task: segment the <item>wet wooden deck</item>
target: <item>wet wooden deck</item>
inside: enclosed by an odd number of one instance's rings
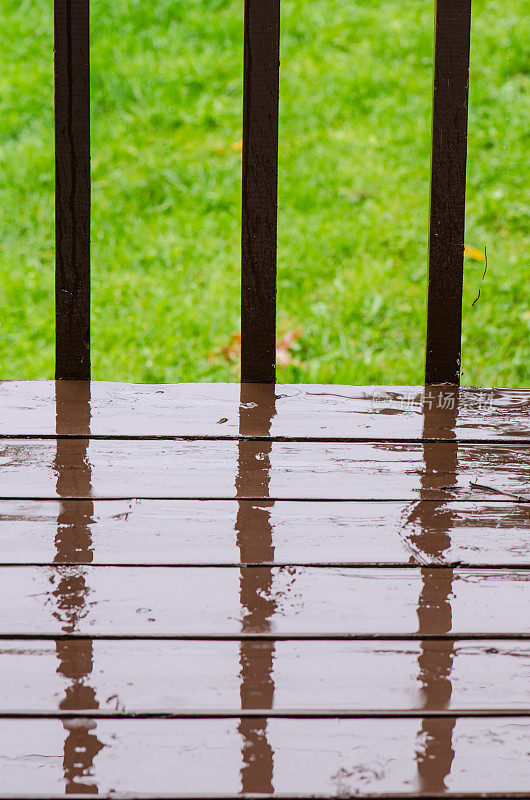
[[[95,795],[108,798],[307,797],[530,797],[530,391],[398,387],[186,385],[146,387],[115,383],[0,383],[0,796],[46,798]]]

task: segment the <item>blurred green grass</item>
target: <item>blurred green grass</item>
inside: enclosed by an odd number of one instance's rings
[[[414,0],[282,0],[278,322],[280,335],[303,324],[291,364],[279,370],[279,382],[416,383],[422,380],[424,348],[434,1]],[[215,355],[238,329],[243,0],[120,0],[92,0],[93,372],[95,379],[149,381],[236,380],[238,367]],[[466,258],[462,382],[475,385],[529,386],[528,220],[527,216],[530,0],[473,0],[473,16],[466,243],[488,251],[488,272],[482,282],[483,264]],[[3,378],[45,378],[53,375],[53,53],[51,0],[0,0],[3,24],[0,33],[0,354]]]

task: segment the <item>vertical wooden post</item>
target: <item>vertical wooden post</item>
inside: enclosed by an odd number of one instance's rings
[[[425,383],[459,383],[460,375],[463,269],[468,103],[471,0],[437,0],[433,108],[432,157],[430,224],[428,307]]]
[[[276,295],[277,203],[279,69],[280,0],[245,0],[244,48],[243,128],[242,201],[241,366],[241,381],[270,383],[275,381]]]
[[[56,241],[56,379],[90,379],[90,98],[89,75],[89,0],[54,0],[55,97],[55,219]]]

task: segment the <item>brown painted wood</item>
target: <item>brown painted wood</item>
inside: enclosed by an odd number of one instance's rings
[[[384,502],[221,501],[161,501],[155,500],[75,501],[2,500],[0,504],[0,563],[55,563],[213,565],[245,563],[387,565],[530,565],[530,505],[500,502],[475,503],[455,501]]]
[[[56,379],[90,379],[90,90],[89,67],[89,0],[54,0],[55,104],[55,206],[56,232]]]
[[[530,634],[529,570],[421,568],[332,568],[290,567],[276,568],[116,567],[78,566],[30,567],[0,567],[0,635],[36,635],[155,635],[224,637],[245,634],[267,636],[327,635],[461,635]]]
[[[503,713],[530,712],[530,642],[433,640],[424,642],[304,641],[248,641],[244,653],[254,669],[242,676],[240,659],[241,643],[236,641],[90,641],[77,639],[63,642],[59,652],[55,641],[0,641],[0,714],[49,714],[86,715],[139,714],[232,713],[266,711],[278,713],[414,713],[423,714]],[[91,650],[90,660],[85,659],[88,646]]]
[[[53,388],[45,384],[36,406],[39,420],[48,418],[51,439],[10,438],[0,441],[1,491],[14,491],[14,497],[39,490],[47,500],[0,500],[0,559],[19,566],[0,567],[0,719],[0,795],[112,796],[147,791],[152,797],[288,795],[452,796],[519,791],[527,776],[530,641],[528,593],[528,503],[509,500],[503,492],[528,500],[528,444],[514,442],[527,425],[524,394],[497,392],[495,409],[464,411],[469,395],[446,389],[440,406],[423,394],[408,409],[395,409],[399,394],[384,398],[383,406],[374,408],[375,395],[336,397],[331,386],[298,399],[292,386],[282,398],[278,387],[222,387],[214,397],[198,387],[126,387],[59,381]],[[357,431],[391,421],[402,432],[408,424],[422,442],[272,441],[276,425],[304,425],[321,408],[324,430],[356,418]],[[172,426],[180,413],[186,425],[232,425],[234,441],[92,440],[94,425],[131,425]],[[113,490],[176,495],[219,492],[219,500],[96,500]],[[0,385],[0,409],[25,405],[13,397],[21,385]],[[459,431],[487,437],[486,428],[504,440],[480,444],[458,442]],[[344,497],[392,497],[404,490],[404,501],[348,502]],[[316,501],[274,500],[277,496],[298,497],[309,489]],[[337,559],[374,567],[332,566]],[[486,564],[492,568],[464,568],[456,563]],[[282,567],[228,565],[284,563]],[[185,566],[135,566],[155,562]],[[29,566],[40,558],[51,566]]]
[[[0,498],[127,498],[131,497],[186,498],[350,499],[429,500],[455,499],[490,500],[530,499],[530,452],[527,445],[445,443],[441,444],[272,442],[254,441],[160,441],[90,440],[82,438],[52,440],[0,439],[0,463],[2,471]]]
[[[530,721],[518,719],[452,719],[444,720],[257,720],[243,733],[237,720],[76,720],[0,721],[0,736],[5,743],[0,769],[3,797],[64,796],[64,792],[97,793],[99,797],[163,798],[190,797],[232,797],[263,792],[264,796],[397,798],[401,796],[498,798],[508,792],[528,793],[528,748]],[[254,765],[250,776],[247,764]]]
[[[471,0],[436,0],[436,25],[434,81],[431,190],[427,337],[425,381],[434,384],[447,382],[456,384],[460,382],[461,332],[465,209],[469,65],[471,10]]]
[[[242,398],[239,384],[162,384],[156,385],[92,382],[88,391],[85,382],[67,381],[5,381],[0,383],[0,435],[65,436],[172,436],[228,438],[247,437],[314,439],[381,439],[406,440],[426,438],[460,440],[530,440],[530,389],[486,389],[440,387],[358,386],[286,384],[272,388],[268,385],[246,384]]]
[[[279,0],[245,0],[244,41],[243,122],[242,185],[242,266],[241,291],[241,381],[273,383],[275,378],[277,203],[280,4]]]

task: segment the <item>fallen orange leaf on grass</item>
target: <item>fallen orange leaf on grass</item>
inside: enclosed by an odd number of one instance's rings
[[[293,363],[291,352],[292,346],[301,335],[303,328],[301,326],[296,329],[288,332],[277,342],[276,349],[276,355],[277,365],[281,368]],[[240,361],[241,351],[241,332],[233,332],[229,343],[223,346],[216,351],[209,354],[209,361],[213,362],[221,358],[229,363],[234,363]]]
[[[292,331],[288,331],[277,343],[276,348],[276,354],[277,366],[284,367],[292,363],[292,358],[290,350],[295,341],[300,337],[303,329],[301,326]]]
[[[479,249],[473,246],[465,245],[464,250],[464,255],[474,260],[479,261],[484,261],[484,253]]]
[[[220,355],[227,362],[232,363],[237,361],[240,359],[241,347],[241,332],[234,332],[231,336],[231,340],[229,344],[223,346],[217,351],[211,352],[209,355],[209,361],[216,361]]]

